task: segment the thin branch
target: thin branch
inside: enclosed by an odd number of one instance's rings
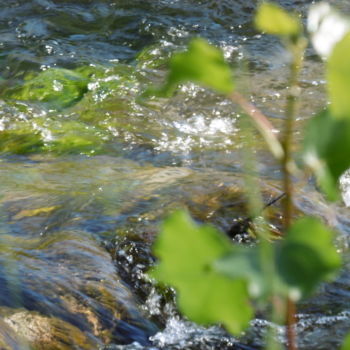
[[[233,92],[228,96],[234,103],[238,104],[245,113],[251,118],[258,130],[261,134],[265,140],[271,152],[275,157],[277,159],[281,161],[283,159],[284,155],[283,147],[276,136],[273,132],[274,128],[265,115],[255,106],[247,100],[246,101],[245,97],[238,92]]]
[[[290,51],[292,54],[292,59],[290,63],[290,75],[288,85],[289,93],[287,97],[286,108],[286,121],[282,144],[283,144],[284,154],[282,161],[283,185],[285,194],[283,216],[285,233],[289,228],[293,217],[293,192],[294,190],[291,175],[292,152],[294,126],[297,113],[298,101],[300,94],[300,90],[298,82],[300,72],[303,59],[304,50],[306,46],[306,42],[304,38],[299,38],[297,42],[290,44]],[[289,296],[286,301],[286,318],[287,340],[287,346],[288,350],[297,350],[296,340],[296,336],[294,327],[295,323],[295,305],[293,300]]]
[[[287,300],[287,310],[286,315],[287,317],[286,322],[287,342],[288,350],[297,350],[296,337],[295,330],[294,326],[296,322],[295,317],[295,312],[296,312],[295,308],[295,304],[289,297]]]

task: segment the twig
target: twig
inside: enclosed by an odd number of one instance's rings
[[[232,238],[236,236],[237,235],[246,233],[250,226],[254,218],[249,216],[238,220],[233,224],[232,224],[227,232],[228,236]],[[285,196],[285,193],[283,193],[278,196],[272,199],[266,204],[264,206],[262,209],[263,210],[274,204]]]
[[[283,193],[278,196],[272,199],[266,204],[265,205],[263,208],[263,210],[270,206],[271,206],[281,199],[285,196],[285,193]]]

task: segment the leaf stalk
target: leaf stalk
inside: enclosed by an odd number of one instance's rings
[[[298,100],[300,96],[300,88],[298,83],[299,75],[302,65],[303,59],[303,55],[306,45],[306,41],[302,36],[294,42],[289,43],[287,47],[292,55],[290,66],[290,74],[288,82],[288,86],[289,92],[287,96],[286,107],[286,117],[285,126],[282,143],[283,150],[284,152],[282,160],[283,188],[285,195],[283,202],[283,223],[285,233],[289,229],[293,216],[293,194],[292,171],[292,166],[293,162],[292,158],[293,136],[295,122],[298,111]],[[288,350],[297,350],[296,337],[294,326],[295,322],[295,302],[289,297],[287,297],[286,304],[286,322],[287,342]]]

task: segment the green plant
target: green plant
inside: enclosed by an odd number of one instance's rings
[[[271,152],[280,163],[285,193],[283,210],[284,236],[280,242],[271,243],[266,224],[257,225],[258,243],[250,248],[234,245],[220,232],[209,226],[196,226],[185,212],[177,212],[166,218],[154,246],[154,252],[160,261],[150,273],[157,281],[176,287],[179,309],[190,319],[201,324],[221,323],[234,335],[244,330],[253,314],[252,299],[261,304],[272,303],[271,320],[286,324],[288,350],[297,349],[293,325],[295,321],[295,302],[310,296],[320,282],[330,280],[340,266],[341,260],[332,242],[334,233],[317,218],[309,217],[294,219],[293,210],[293,179],[312,170],[320,187],[329,200],[336,200],[339,196],[337,185],[339,177],[350,165],[350,100],[347,95],[350,90],[350,33],[340,37],[326,61],[327,88],[330,104],[308,122],[299,157],[302,161],[296,162],[296,155],[292,152],[294,123],[297,112],[300,90],[298,85],[299,75],[307,42],[301,22],[297,15],[289,14],[279,7],[270,3],[262,3],[257,10],[255,25],[260,31],[280,37],[290,54],[288,90],[285,112],[285,124],[281,139],[277,139],[267,118],[241,94],[235,90],[235,83],[230,69],[219,50],[202,39],[193,39],[185,52],[175,54],[170,60],[168,77],[163,87],[159,89],[150,89],[144,94],[169,97],[180,83],[191,81],[212,89],[238,104],[246,116],[250,118],[261,134]],[[322,21],[328,14],[314,6],[312,15],[323,14],[312,30],[313,39],[322,31]],[[268,337],[267,349],[277,348],[272,337]],[[259,211],[259,202],[252,210],[253,218]],[[334,11],[330,9],[329,14],[334,16]]]

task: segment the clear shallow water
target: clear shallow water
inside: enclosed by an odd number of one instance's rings
[[[61,128],[66,133],[77,125],[66,123],[74,119],[94,140],[91,147],[71,154],[48,147],[45,152],[21,156],[3,152],[0,163],[1,241],[3,248],[0,272],[0,308],[2,337],[10,349],[24,341],[18,338],[19,331],[39,348],[46,348],[43,333],[54,333],[53,342],[64,348],[97,348],[107,344],[110,349],[232,349],[259,348],[266,324],[263,320],[253,320],[251,329],[237,341],[216,327],[204,329],[182,320],[172,306],[172,294],[163,299],[144,277],[143,271],[153,262],[149,249],[161,217],[169,210],[186,206],[198,221],[209,221],[221,229],[228,228],[233,218],[244,214],[244,199],[242,195],[241,158],[237,148],[244,147],[244,137],[240,132],[240,115],[234,106],[203,89],[187,83],[173,99],[139,103],[136,98],[145,86],[162,81],[164,74],[164,61],[172,52],[182,49],[192,36],[203,36],[223,49],[226,58],[235,69],[242,89],[271,119],[278,129],[283,120],[286,54],[276,40],[262,36],[252,29],[252,14],[256,3],[241,0],[205,1],[67,1],[25,0],[0,3],[0,66],[2,91],[22,82],[29,74],[53,67],[72,69],[91,65],[104,67],[102,77],[92,80],[81,99],[69,107],[58,110],[38,102],[15,102],[4,98],[0,106],[1,129],[11,129],[12,124],[19,121],[36,132],[46,145],[59,136]],[[323,286],[315,298],[300,307],[298,328],[301,349],[328,349],[337,347],[349,326],[349,263],[345,261],[343,271],[335,283]],[[337,242],[340,250],[348,251],[349,213],[343,204],[328,207],[312,185],[299,184],[296,205],[301,212],[322,217],[340,232]],[[302,77],[302,100],[296,136],[300,134],[305,119],[324,105],[322,64],[309,48]],[[259,169],[265,200],[280,193],[280,170],[264,150],[262,141],[257,138]],[[305,12],[310,2],[300,1],[279,1],[283,6]],[[349,11],[348,3],[338,4],[344,12]],[[283,328],[277,328],[279,336],[283,337]]]

